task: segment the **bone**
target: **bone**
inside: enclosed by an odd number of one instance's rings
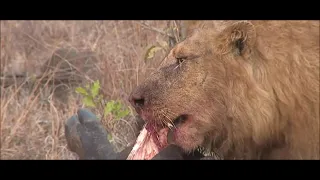
[[[137,139],[137,140],[131,152],[127,158],[127,160],[148,160],[152,159],[155,155],[159,153],[159,151],[151,136],[148,132],[145,127],[144,127],[141,132]]]

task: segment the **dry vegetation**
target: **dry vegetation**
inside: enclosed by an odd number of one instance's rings
[[[86,82],[99,79],[104,94],[107,99],[119,99],[128,106],[127,98],[131,90],[156,67],[166,52],[160,50],[153,59],[146,61],[144,59],[147,48],[158,40],[166,40],[167,37],[153,29],[144,28],[138,21],[1,21],[1,97],[0,106],[1,124],[1,159],[76,159],[75,155],[68,151],[64,137],[64,121],[75,113],[82,104],[79,97],[76,93],[70,93],[67,98],[58,96],[67,92],[74,92],[74,87],[69,84],[59,94],[57,85],[39,79],[34,79],[35,76],[41,77],[43,73],[42,67],[46,60],[51,58],[54,52],[60,48],[71,47],[79,51],[90,50],[97,54],[98,60],[91,69],[91,73],[83,72],[75,72]],[[10,86],[5,85],[3,78],[14,75],[24,76]],[[155,28],[164,29],[167,25],[167,21],[145,21]],[[48,79],[53,78],[54,72]]]

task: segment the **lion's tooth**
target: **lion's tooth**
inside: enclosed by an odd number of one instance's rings
[[[174,134],[173,130],[169,130],[167,136],[167,143],[169,144],[173,144],[174,142]]]
[[[170,123],[167,124],[167,125],[170,129],[173,128],[173,125]]]

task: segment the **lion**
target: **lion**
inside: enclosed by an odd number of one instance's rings
[[[152,133],[158,147],[162,149],[169,144],[175,144],[182,148],[184,152],[189,153],[201,148],[209,152],[216,152],[225,159],[320,159],[319,144],[319,21],[257,21],[214,21],[203,23],[192,30],[183,41],[177,44],[164,59],[162,65],[142,83],[132,91],[129,101],[146,123],[146,129]]]

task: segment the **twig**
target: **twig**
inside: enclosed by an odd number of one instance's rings
[[[80,78],[76,78],[72,79],[68,78],[71,76],[60,76],[53,78],[49,77],[50,75],[51,74],[47,74],[45,75],[40,75],[36,77],[33,78],[25,76],[17,77],[0,77],[0,84],[4,87],[2,88],[6,88],[13,85],[18,84],[19,86],[24,83],[36,83],[36,81],[40,81],[41,84],[48,83],[46,82],[53,83],[67,83],[80,82],[81,80]],[[73,76],[76,77],[76,75]]]
[[[180,28],[176,20],[173,21],[175,26],[176,30],[174,34],[176,41],[176,42],[180,42],[180,35],[179,37]]]
[[[161,34],[169,37],[174,38],[174,36],[172,36],[172,35],[165,32],[157,28],[151,26],[143,22],[135,22],[142,26],[150,30],[157,32]]]

